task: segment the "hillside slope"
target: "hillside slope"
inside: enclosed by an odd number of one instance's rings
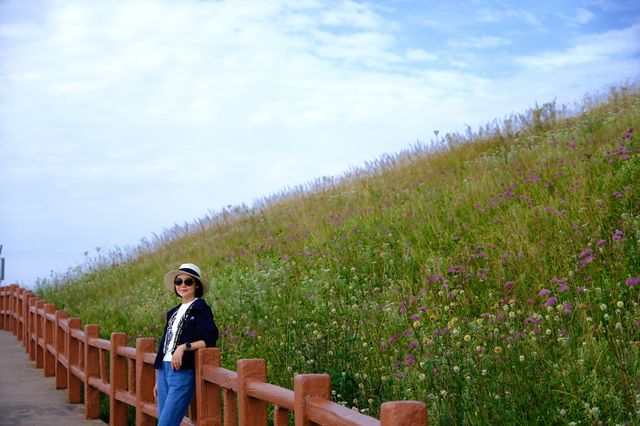
[[[635,133],[640,126],[640,94],[635,88],[614,88],[605,104],[585,103],[585,113],[562,119],[554,104],[546,104],[470,135],[446,135],[436,149],[417,148],[376,162],[338,179],[321,180],[258,203],[255,208],[234,208],[167,234],[131,253],[116,252],[100,256],[88,269],[72,271],[38,287],[38,295],[91,323],[100,323],[104,335],[121,330],[132,336],[160,336],[164,312],[178,301],[161,287],[162,273],[184,262],[196,262],[211,279],[213,289],[204,297],[212,303],[222,332],[220,344],[226,366],[233,367],[236,358],[267,358],[270,382],[291,388],[294,373],[323,372],[331,374],[335,400],[373,415],[384,400],[417,399],[427,402],[431,424],[546,423],[640,422],[640,140]]]

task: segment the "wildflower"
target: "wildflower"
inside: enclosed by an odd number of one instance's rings
[[[526,361],[525,360],[525,356],[524,355],[520,355],[519,357],[519,361],[522,362]]]
[[[502,347],[498,346],[497,346],[495,347],[494,348],[494,353],[499,354],[502,352]]]
[[[617,198],[621,198],[623,196],[622,192],[618,191],[615,191],[613,194],[614,197]]]
[[[420,381],[421,380],[425,380],[426,379],[426,375],[423,373],[422,372],[419,376]]]
[[[606,240],[602,239],[600,240],[596,243],[596,247],[600,248],[601,247],[605,245],[606,244]]]
[[[504,287],[508,289],[512,288],[514,284],[512,281],[508,281],[504,283]]]
[[[416,360],[413,354],[409,354],[405,357],[405,361],[406,365],[410,366],[415,364],[416,362]]]
[[[547,289],[543,289],[541,290],[540,290],[538,294],[539,294],[539,296],[543,297],[551,293],[551,291]]]
[[[627,240],[623,238],[624,233],[620,230],[616,230],[613,236],[613,240],[623,242]]]
[[[467,334],[468,335],[466,335],[463,337],[464,341],[468,342],[469,341],[471,340],[471,336]]]
[[[584,288],[586,287],[577,287],[577,289],[576,289],[578,293],[582,293],[580,294],[584,293],[586,289]]]
[[[604,304],[600,304],[599,308],[601,309],[599,310],[605,311],[607,308],[606,304],[602,303]]]
[[[630,287],[635,286],[640,282],[640,280],[637,279],[633,277],[631,277],[626,280],[626,285]]]
[[[412,350],[416,348],[417,348],[418,344],[416,341],[412,341],[414,342],[410,342],[408,346],[410,350]]]
[[[406,337],[410,336],[413,333],[411,329],[406,329],[403,331],[403,335]]]
[[[460,367],[458,366],[454,366],[453,369],[454,372],[457,373],[460,371]]]
[[[618,301],[616,304],[617,307],[619,308],[623,308],[624,306],[624,302],[622,301]]]
[[[558,301],[557,297],[553,296],[549,298],[548,298],[544,305],[544,306],[549,307],[555,305]]]

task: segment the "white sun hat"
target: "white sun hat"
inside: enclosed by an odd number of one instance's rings
[[[169,291],[174,292],[174,281],[177,276],[181,274],[186,274],[191,276],[197,279],[201,283],[204,295],[208,291],[209,287],[209,282],[201,276],[200,268],[196,265],[191,263],[186,263],[181,265],[178,269],[167,272],[164,277],[164,285]]]

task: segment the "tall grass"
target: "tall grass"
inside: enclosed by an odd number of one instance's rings
[[[351,408],[376,416],[382,401],[405,399],[425,400],[432,424],[640,423],[640,142],[635,130],[640,126],[640,92],[632,86],[613,88],[606,99],[586,98],[578,115],[550,103],[463,134],[447,134],[427,146],[418,145],[395,156],[387,156],[335,179],[324,179],[260,200],[251,208],[239,206],[168,231],[134,249],[103,254],[79,268],[39,283],[38,295],[88,322],[100,323],[104,335],[121,330],[132,336],[161,336],[164,312],[177,301],[161,285],[162,273],[185,261],[199,263],[214,285],[206,299],[212,303],[222,332],[220,343],[225,365],[232,368],[236,358],[262,357],[268,360],[269,382],[291,388],[294,373],[325,372],[332,376],[333,399]]]

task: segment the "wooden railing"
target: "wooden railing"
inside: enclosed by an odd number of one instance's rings
[[[56,389],[66,389],[69,403],[81,403],[84,395],[84,411],[87,418],[98,418],[100,414],[100,394],[108,395],[110,425],[127,425],[128,406],[135,407],[136,425],[153,425],[157,416],[157,406],[153,396],[154,378],[155,342],[153,338],[136,338],[135,347],[127,347],[127,334],[116,332],[111,334],[110,340],[99,338],[99,325],[87,324],[82,330],[80,318],[69,318],[67,312],[36,298],[35,294],[16,285],[0,287],[0,328],[14,333],[38,368],[43,368],[45,378],[55,376]],[[386,402],[382,404],[380,421],[330,401],[330,376],[326,374],[303,374],[294,376],[294,391],[266,383],[266,362],[262,359],[241,359],[236,362],[236,372],[221,367],[219,348],[207,348],[196,351],[196,392],[190,408],[190,416],[184,418],[182,425],[267,425],[268,404],[273,405],[273,425],[278,426],[288,425],[292,414],[296,426],[319,425],[363,425],[372,426],[427,425],[426,405],[421,402],[413,401]]]

